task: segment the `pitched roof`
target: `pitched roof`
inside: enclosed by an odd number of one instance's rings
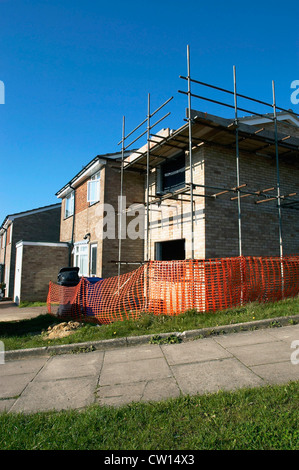
[[[31,215],[36,213],[54,209],[61,207],[61,203],[56,203],[54,204],[53,204],[36,208],[25,211],[20,212],[7,215],[4,220],[0,227],[0,230],[4,228],[5,224],[10,220],[12,221],[16,218],[27,217],[25,216]]]
[[[98,155],[95,157],[86,165],[68,182],[55,194],[57,197],[61,197],[61,194],[69,188],[72,189],[72,187],[77,181],[83,177],[86,172],[86,177],[94,170],[95,173],[96,169],[96,164],[101,162],[101,160],[107,160],[120,161],[122,156],[122,152],[117,152],[115,153],[108,153],[100,155]],[[125,152],[125,157],[127,156],[132,152]]]

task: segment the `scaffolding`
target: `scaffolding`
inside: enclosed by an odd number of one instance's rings
[[[162,201],[186,196],[190,207],[191,239],[191,259],[194,259],[194,201],[196,197],[202,197],[216,199],[225,194],[231,194],[230,201],[237,201],[238,233],[238,255],[243,256],[241,199],[254,196],[256,205],[276,201],[277,207],[280,258],[283,258],[283,235],[281,211],[283,207],[298,209],[299,200],[296,192],[282,195],[280,181],[280,157],[298,154],[299,146],[299,138],[288,135],[278,133],[278,120],[277,111],[284,111],[298,119],[299,114],[293,112],[277,106],[275,92],[275,84],[272,80],[272,103],[268,103],[237,92],[236,66],[233,67],[233,91],[191,78],[190,49],[188,44],[187,49],[187,76],[180,76],[181,79],[187,81],[187,91],[179,90],[177,92],[187,96],[188,105],[187,109],[186,124],[167,135],[153,134],[152,130],[172,113],[169,112],[152,124],[152,118],[174,98],[171,97],[155,110],[151,111],[150,94],[148,94],[146,118],[126,136],[125,131],[125,116],[122,125],[122,138],[118,145],[122,144],[121,172],[121,201],[123,201],[124,181],[124,171],[136,171],[145,175],[146,180],[145,201],[141,203],[145,207],[146,213],[145,238],[145,262],[150,261],[150,214],[151,206]],[[236,162],[236,183],[234,187],[225,187],[202,185],[193,182],[193,176],[194,167],[193,160],[193,147],[206,143],[235,150]],[[185,183],[185,187],[165,194],[158,194],[154,196],[149,194],[149,179],[150,171],[173,156],[173,149],[188,151],[190,174],[190,181]],[[247,183],[240,183],[240,152],[245,153],[274,157],[276,165],[276,181],[273,187],[252,191],[247,188]],[[193,98],[210,102],[234,110],[234,120],[222,118],[193,110],[191,104]],[[238,115],[239,111],[261,118],[265,118],[269,121],[274,123],[274,133],[262,127],[258,129],[242,122]],[[233,97],[233,104],[209,98],[203,95],[195,94],[192,89],[193,85],[207,87]],[[272,113],[263,114],[240,107],[238,103],[239,98],[272,108]],[[134,150],[131,158],[125,158],[125,152],[141,138],[146,135],[147,143],[138,150]],[[122,263],[122,237],[119,235],[118,263],[118,275]],[[128,144],[126,140],[144,125],[146,129]],[[194,192],[198,188],[212,190],[212,194]],[[119,233],[122,233],[121,216],[119,222]],[[120,212],[126,210],[121,205]],[[199,123],[199,132],[195,127]]]

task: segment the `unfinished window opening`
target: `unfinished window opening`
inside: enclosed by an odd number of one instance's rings
[[[178,239],[176,240],[167,241],[161,242],[156,242],[155,246],[156,256],[156,260],[164,261],[177,260],[185,260],[185,239]]]
[[[181,152],[180,154],[171,158],[162,164],[159,169],[158,174],[157,189],[157,193],[163,193],[172,192],[185,186],[185,153]]]

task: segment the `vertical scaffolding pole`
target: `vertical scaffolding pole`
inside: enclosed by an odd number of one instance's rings
[[[191,259],[194,259],[194,225],[193,202],[193,169],[192,146],[192,132],[191,109],[191,87],[190,64],[190,48],[187,44],[187,67],[188,89],[188,113],[189,135],[189,151],[190,185],[190,206],[191,228]]]
[[[244,278],[242,258],[242,237],[241,214],[241,207],[240,192],[239,188],[240,184],[240,176],[239,153],[239,143],[238,120],[237,94],[236,75],[236,68],[237,67],[233,66],[234,93],[235,122],[236,128],[236,173],[237,185],[238,207],[238,248],[240,260],[240,279],[241,283],[240,300],[241,306],[244,302]]]
[[[278,146],[278,141],[277,120],[276,105],[275,88],[275,84],[273,80],[272,82],[273,104],[274,125],[275,131],[275,142],[276,162],[277,184],[277,205],[278,209],[279,227],[279,241],[280,257],[284,256],[283,255],[283,248],[282,229],[281,206],[280,182],[279,157]]]
[[[284,297],[284,278],[283,255],[283,247],[282,228],[281,205],[280,181],[279,157],[278,144],[277,116],[276,107],[275,84],[273,79],[272,81],[273,106],[274,127],[275,131],[275,144],[276,162],[277,184],[277,206],[278,210],[279,230],[279,249],[281,264],[281,269],[282,291],[282,297]]]
[[[234,98],[235,114],[236,136],[236,166],[237,184],[238,206],[238,238],[239,256],[242,256],[242,237],[241,216],[241,206],[239,186],[240,186],[240,178],[239,155],[239,144],[238,127],[237,100],[236,77],[236,68],[237,67],[233,66],[234,88]]]
[[[149,222],[149,168],[150,146],[150,94],[148,94],[148,101],[147,122],[147,152],[146,173],[146,261],[150,260],[149,259],[149,229],[150,231]]]
[[[121,174],[120,195],[120,201],[119,216],[119,220],[118,229],[119,227],[118,236],[118,276],[120,276],[121,261],[122,235],[122,228],[123,206],[123,188],[124,166],[124,153],[125,131],[125,116],[123,116],[122,129],[122,147],[121,168]]]

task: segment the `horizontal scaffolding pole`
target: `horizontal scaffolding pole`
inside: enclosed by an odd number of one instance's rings
[[[235,94],[233,91],[229,90],[213,85],[200,81],[190,78],[189,79],[191,82],[195,83],[208,87],[233,95]],[[238,93],[236,93],[236,96],[242,98],[261,104],[266,106],[273,107],[273,104],[268,103],[264,101],[260,100]],[[276,110],[277,109],[284,111],[297,117],[299,116],[299,114],[294,112],[295,111],[289,110],[276,106]],[[189,80],[188,79],[188,77],[183,76],[178,77],[185,80]]]
[[[209,98],[199,95],[192,93],[191,94],[191,96],[200,99],[211,102],[215,104],[216,104],[230,108],[235,110],[235,106],[233,105]],[[270,120],[274,121],[276,119],[267,115],[248,110],[240,107],[238,107],[237,110],[253,115],[255,115],[261,117],[265,117]],[[191,93],[179,90],[178,91],[178,92],[187,95],[188,95]]]

